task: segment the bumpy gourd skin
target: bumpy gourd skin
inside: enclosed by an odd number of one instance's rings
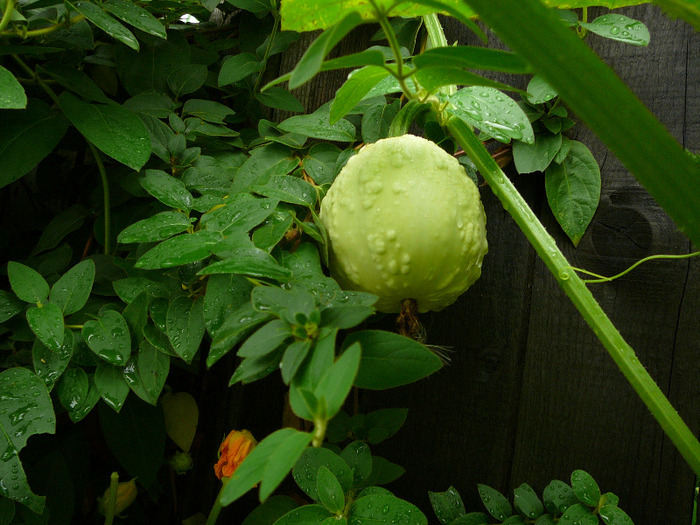
[[[487,252],[485,216],[476,185],[471,181],[458,161],[431,141],[411,135],[380,140],[363,148],[341,171],[322,202],[320,217],[329,234],[330,242],[330,267],[333,277],[346,289],[370,292],[379,296],[376,308],[380,311],[390,313],[400,312],[403,299],[416,299],[419,312],[438,311],[451,304],[480,277],[483,257]]]

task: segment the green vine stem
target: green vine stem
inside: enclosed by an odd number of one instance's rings
[[[474,163],[504,207],[508,211],[584,318],[634,389],[695,473],[700,475],[700,443],[684,422],[635,355],[634,351],[624,339],[599,305],[583,281],[574,271],[549,234],[520,194],[493,159],[471,129],[458,118],[450,118],[445,125]]]
[[[0,34],[4,31],[9,24],[14,10],[15,0],[7,0],[5,6],[2,17],[0,20]]]
[[[104,219],[105,224],[104,229],[104,254],[110,255],[111,235],[111,221],[110,194],[108,180],[105,167],[98,149],[84,136],[83,136],[94,157],[100,175],[103,191]],[[12,57],[17,63],[47,94],[60,108],[60,99],[52,89],[43,79],[39,78],[38,74],[34,71],[18,56],[13,53]]]
[[[7,31],[0,30],[0,37],[17,37],[25,39],[42,36],[63,28],[69,27],[81,21],[85,18],[81,13],[72,18],[56,24],[34,30],[5,30]]]
[[[664,259],[684,259],[694,257],[700,255],[700,251],[696,251],[688,254],[661,254],[649,256],[640,260],[621,272],[613,276],[609,277],[603,276],[587,270],[575,267],[571,267],[571,269],[583,274],[596,278],[594,279],[585,279],[583,282],[587,284],[593,284],[611,282],[625,275],[633,270],[640,265],[651,260]]]
[[[206,525],[215,525],[219,515],[222,509],[222,505],[220,500],[229,478],[222,478],[222,486],[219,492],[216,497],[215,501],[209,514],[206,521]]]

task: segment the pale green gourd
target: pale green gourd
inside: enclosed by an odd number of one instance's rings
[[[412,134],[380,140],[363,148],[341,171],[322,202],[320,216],[330,238],[330,269],[334,278],[346,289],[370,292],[379,296],[376,307],[380,312],[400,313],[404,299],[415,299],[418,312],[438,311],[451,304],[480,277],[483,257],[487,252],[485,216],[477,188],[458,161],[432,142]]]

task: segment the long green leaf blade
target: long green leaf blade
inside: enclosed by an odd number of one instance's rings
[[[488,0],[465,0],[503,40],[513,51],[522,55],[546,81],[554,87],[570,107],[607,145],[665,209],[683,231],[696,243],[700,242],[700,164],[694,160],[668,132],[622,81],[572,32],[561,24],[556,13],[546,8],[539,2],[523,2],[519,0],[502,0],[496,4]]]

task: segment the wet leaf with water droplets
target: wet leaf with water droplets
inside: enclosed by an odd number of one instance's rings
[[[318,471],[317,476],[317,491],[320,503],[324,505],[330,512],[338,514],[345,508],[345,494],[339,482],[332,472],[327,467],[321,466]]]
[[[10,283],[11,288],[18,298],[25,302],[36,303],[45,301],[49,294],[49,286],[45,279],[34,269],[17,262],[11,261],[7,265],[7,273]]]
[[[570,506],[578,502],[576,496],[570,486],[564,482],[559,480],[552,480],[543,491],[543,497],[544,503],[548,511],[552,514],[558,514],[562,513]]]
[[[91,2],[82,1],[76,2],[66,2],[72,7],[81,14],[88,20],[111,36],[133,49],[139,51],[139,43],[135,36],[125,27],[103,11],[99,6]]]
[[[503,521],[512,515],[512,509],[511,505],[505,496],[498,491],[484,484],[479,484],[478,489],[479,495],[489,514],[498,520]]]
[[[514,139],[522,141],[529,144],[534,142],[534,132],[528,117],[516,102],[496,89],[489,87],[466,87],[458,91],[448,99],[452,106],[448,111],[478,129],[483,133],[501,142],[507,143]]]
[[[342,525],[342,521],[336,521],[336,517],[332,515],[321,505],[311,504],[313,505],[306,505],[290,511],[273,523],[276,525],[302,525],[325,524],[328,519],[333,520],[332,523],[338,523],[338,525]]]
[[[50,349],[58,352],[63,344],[64,334],[64,319],[60,307],[53,303],[47,303],[40,307],[30,307],[26,314],[28,323],[31,329],[40,341]]]
[[[119,234],[117,239],[119,243],[129,243],[152,242],[161,241],[179,233],[186,231],[191,224],[188,218],[181,213],[173,211],[165,211],[132,224],[126,228]]]
[[[26,368],[15,367],[0,373],[0,495],[22,503],[37,513],[43,512],[45,498],[35,495],[28,486],[26,478],[19,456],[19,451],[23,449],[29,437],[36,434],[55,432],[55,417],[50,396],[42,380]],[[15,483],[8,483],[12,478]]]
[[[202,341],[205,331],[205,326],[203,314],[203,300],[193,301],[185,296],[179,296],[170,302],[166,317],[166,333],[175,352],[187,363],[191,363]]]
[[[312,138],[342,142],[352,142],[355,140],[356,130],[354,125],[347,120],[341,119],[331,125],[330,122],[330,104],[326,104],[317,109],[314,113],[307,115],[301,115],[290,117],[279,124],[279,128],[290,133],[297,133]]]
[[[558,522],[559,525],[598,525],[599,522],[597,516],[592,513],[591,509],[580,503],[577,503],[567,508],[567,509],[561,517]]]
[[[343,493],[347,492],[352,486],[352,471],[349,465],[338,455],[326,448],[310,448],[305,451],[294,466],[293,471],[293,477],[298,486],[314,501],[319,501],[317,477],[319,469],[323,466],[330,471],[341,486]]]
[[[111,365],[105,362],[101,362],[98,366],[95,372],[94,381],[97,390],[104,401],[116,412],[120,411],[128,395],[130,389],[124,378],[123,372],[123,368]]]
[[[600,199],[601,183],[600,169],[590,150],[582,142],[572,141],[571,149],[565,160],[561,164],[551,163],[545,173],[545,187],[548,201],[553,213],[562,228],[575,246],[579,243],[594,215]]]
[[[64,343],[58,351],[54,351],[45,346],[38,340],[35,341],[32,350],[32,358],[35,372],[43,381],[46,386],[49,390],[53,389],[54,385],[66,369],[71,359],[74,349],[74,336],[72,330],[65,329]]]
[[[93,284],[95,276],[95,266],[93,260],[87,259],[77,264],[67,272],[52,286],[49,297],[51,302],[57,304],[62,310],[64,315],[69,315],[78,311],[83,308],[89,297]]]
[[[110,310],[105,312],[100,319],[85,322],[82,329],[83,338],[90,349],[102,359],[116,366],[124,366],[129,358],[131,351],[131,338],[128,326],[122,315],[115,311]]]
[[[433,510],[441,524],[448,525],[457,519],[465,515],[466,511],[464,504],[460,495],[454,487],[450,486],[445,492],[429,492],[429,497]]]
[[[580,22],[579,25],[591,32],[604,37],[634,45],[641,46],[647,46],[650,41],[650,34],[648,29],[645,24],[639,21],[620,14],[612,13],[608,13],[599,17],[588,23]]]
[[[601,493],[598,484],[590,474],[582,470],[575,470],[571,475],[571,486],[576,497],[584,504],[594,507],[598,505],[601,497]]]
[[[136,4],[126,0],[109,0],[101,5],[102,7],[126,23],[142,31],[160,38],[166,39],[167,35],[164,27],[150,12]]]
[[[124,107],[114,103],[104,105],[85,103],[66,91],[60,95],[61,108],[66,116],[77,129],[94,145],[107,155],[135,170],[139,170],[149,160],[151,153],[151,141],[145,126],[137,115]]]
[[[357,499],[353,503],[350,509],[349,516],[349,525],[361,525],[364,523],[371,523],[374,525],[389,524],[416,525],[427,525],[427,519],[419,509],[413,505],[392,495],[380,494],[371,494]]]
[[[524,483],[514,490],[514,504],[515,508],[521,515],[530,520],[538,518],[544,511],[543,505],[536,493],[530,486]]]

